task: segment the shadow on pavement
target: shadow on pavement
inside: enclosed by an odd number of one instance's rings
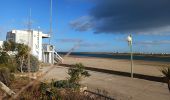
[[[88,70],[100,72],[105,73],[117,75],[128,77],[130,77],[131,74],[128,72],[117,71],[113,70],[104,69],[89,67],[85,66],[85,69]],[[134,73],[134,78],[136,78],[148,80],[157,82],[161,82],[165,83],[165,78],[163,77],[153,76],[140,74]],[[59,64],[61,66],[68,67],[72,67],[75,65],[63,64]]]

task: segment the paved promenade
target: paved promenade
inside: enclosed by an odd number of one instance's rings
[[[108,92],[108,96],[109,95],[113,97],[117,100],[170,100],[170,94],[167,87],[167,84],[158,82],[151,81],[140,79],[131,79],[130,77],[126,77],[115,75],[91,71],[89,71],[91,75],[89,78],[84,79],[81,83],[86,86],[89,87],[87,88],[94,91],[97,89],[104,90]],[[45,76],[43,80],[45,80],[50,81],[51,79],[60,80],[65,79],[68,77],[67,72],[68,68],[59,66],[56,66],[52,71]],[[43,72],[47,70],[51,67],[43,67],[43,69],[41,69]]]

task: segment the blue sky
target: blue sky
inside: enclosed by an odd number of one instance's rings
[[[155,7],[151,8],[148,6],[148,12],[144,12],[141,18],[141,15],[137,15],[139,11],[142,12],[141,8],[137,8],[140,11],[133,10],[128,10],[130,4],[126,3],[125,5],[127,12],[121,7],[123,2],[119,2],[115,8],[112,8],[113,4],[118,0],[101,0],[101,2],[97,2],[96,0],[53,0],[53,27],[52,42],[56,47],[57,51],[68,51],[75,45],[79,43],[79,47],[74,51],[97,52],[128,52],[129,50],[128,45],[126,41],[126,37],[131,33],[133,34],[134,50],[136,52],[153,52],[158,53],[162,52],[166,53],[170,53],[170,33],[169,20],[165,18],[170,16],[167,13],[164,9],[160,9],[158,8],[165,4],[160,4],[158,0],[158,4],[155,3]],[[50,0],[0,0],[0,35],[1,35],[0,40],[5,40],[5,36],[7,31],[14,29],[27,29],[27,24],[29,12],[30,7],[32,11],[32,28],[37,29],[39,25],[44,33],[49,33],[50,4]],[[153,12],[152,9],[158,9],[152,16],[149,11]],[[161,14],[158,10],[166,12],[161,15],[163,16],[157,16]],[[130,15],[126,13],[126,12],[132,14]],[[113,20],[112,17],[117,18]],[[116,16],[122,16],[118,18]],[[153,2],[148,2],[151,4]],[[143,21],[138,21],[140,19]],[[137,16],[131,16],[136,15]]]

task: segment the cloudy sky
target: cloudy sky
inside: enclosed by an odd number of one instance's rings
[[[170,0],[53,0],[53,33],[52,42],[56,47],[58,51],[68,51],[77,44],[78,48],[74,51],[105,52],[129,52],[127,41],[126,43],[126,38],[129,34],[133,34],[133,47],[135,52],[141,52],[170,53],[170,4]],[[12,29],[27,29],[27,25],[29,13],[30,7],[32,11],[32,28],[37,29],[39,25],[44,33],[48,33],[49,31],[50,0],[0,0],[0,36],[1,34],[0,40],[4,40],[6,32]]]

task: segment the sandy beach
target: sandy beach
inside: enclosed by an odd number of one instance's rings
[[[104,58],[88,57],[71,56],[67,57],[65,57],[64,60],[64,64],[70,64],[81,63],[86,66],[91,67],[105,69],[119,71],[126,72],[130,72],[131,68],[130,64],[130,60],[111,59]],[[158,77],[162,76],[161,72],[160,71],[161,68],[165,66],[170,65],[170,63],[166,62],[167,63],[161,62],[146,61],[138,60],[134,60],[134,73],[136,73],[145,75],[156,76],[160,76]]]

